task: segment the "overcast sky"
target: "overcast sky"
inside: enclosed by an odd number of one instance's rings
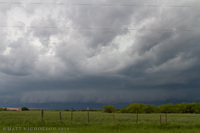
[[[200,26],[200,0],[128,0],[124,1],[120,0],[56,0],[42,0],[42,4],[33,4],[38,2],[41,3],[41,0],[0,0],[0,101],[3,103],[68,103],[72,102],[91,103],[119,103],[142,102],[160,102],[173,100],[184,101],[200,101]],[[16,2],[23,3],[25,4],[16,4]],[[93,4],[91,5],[80,5],[82,4]],[[124,5],[133,5],[131,6],[122,6]]]

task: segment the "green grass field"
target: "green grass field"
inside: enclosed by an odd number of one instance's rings
[[[115,113],[115,119],[113,122],[113,114],[98,112],[90,112],[90,122],[88,122],[88,116],[87,112],[73,111],[73,119],[71,122],[71,112],[67,111],[62,111],[62,123],[60,120],[59,111],[44,111],[44,119],[42,122],[41,115],[41,111],[23,111],[19,112],[15,111],[0,111],[0,132],[4,133],[9,132],[33,132],[37,133],[39,132],[64,133],[200,133],[200,114],[168,114],[167,121],[167,125],[165,122],[165,114],[139,114],[139,120],[136,124],[136,114],[129,114]],[[162,115],[162,122],[160,125],[160,115]]]

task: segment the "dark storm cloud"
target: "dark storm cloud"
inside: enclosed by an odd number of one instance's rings
[[[198,95],[200,86],[198,82],[199,78],[200,68],[199,57],[200,59],[200,32],[198,31],[199,13],[199,8],[183,7],[168,7],[173,5],[180,6],[194,6],[199,3],[197,0],[176,2],[167,0],[159,1],[155,0],[149,1],[140,1],[132,0],[124,2],[115,0],[107,1],[106,0],[96,1],[89,0],[85,1],[76,0],[74,1],[57,1],[57,3],[66,3],[66,5],[44,4],[32,5],[34,4],[0,4],[0,17],[4,19],[0,22],[1,26],[8,26],[1,28],[0,44],[0,98],[4,103],[11,102],[46,103],[47,102],[88,102],[107,103],[111,102],[115,103],[124,102],[147,102],[164,101],[173,99],[181,101],[190,100],[194,100],[199,101]],[[132,5],[160,5],[158,6],[136,6],[124,7],[118,5]],[[89,6],[71,5],[69,4],[95,4]],[[100,4],[113,4],[113,6],[100,6]],[[54,1],[47,0],[43,3],[53,3]],[[121,29],[140,29],[138,30],[119,30]],[[16,28],[12,28],[12,26],[23,26]],[[26,2],[34,2],[30,0]]]

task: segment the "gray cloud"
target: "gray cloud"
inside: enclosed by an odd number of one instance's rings
[[[183,7],[165,7],[170,5],[187,6],[194,6],[199,3],[197,0],[176,2],[164,0],[162,2],[157,0],[147,1],[128,1],[124,3],[115,0],[109,2],[102,0],[97,2],[91,1],[58,1],[60,3],[64,2],[70,4],[84,3],[97,4],[92,6],[78,6],[43,4],[38,5],[28,4],[17,5],[8,4],[0,5],[0,17],[4,19],[0,23],[1,27],[0,46],[0,98],[5,103],[10,101],[34,103],[57,102],[86,102],[107,103],[112,102],[117,103],[128,102],[165,101],[173,99],[181,101],[190,100],[194,100],[199,101],[198,94],[199,83],[197,82],[200,78],[198,74],[200,65],[199,60],[200,56],[199,51],[200,33],[198,28],[199,8]],[[105,3],[118,5],[122,4],[155,5],[161,5],[157,7],[139,6],[128,7],[118,6],[98,6]],[[120,29],[144,29],[142,30],[118,30]],[[52,1],[47,0],[43,2],[52,3]],[[76,29],[78,28],[94,28],[92,29]],[[114,28],[112,29],[97,29],[99,28]],[[21,27],[11,27],[13,26],[23,26]],[[30,0],[26,2],[34,2]]]

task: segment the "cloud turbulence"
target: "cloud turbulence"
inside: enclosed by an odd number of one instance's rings
[[[83,1],[79,0],[68,1],[64,0],[55,1],[49,0],[40,1],[35,0],[21,1],[16,1],[12,0],[6,1],[0,0],[0,67],[0,100],[5,103],[13,102],[24,103],[68,103],[72,102],[91,103],[115,103],[138,102],[161,102],[170,100],[189,101],[200,101],[199,92],[200,94],[200,68],[200,8],[195,6],[200,5],[199,0],[180,0],[176,1],[170,0],[127,0],[122,2],[121,0],[98,0],[100,1],[87,0]],[[93,4],[91,5],[78,5],[80,4]],[[112,4],[106,6],[101,4]],[[16,2],[22,3],[24,4],[16,4]],[[133,5],[131,6],[121,6],[123,5]],[[41,4],[33,4],[38,2]]]

